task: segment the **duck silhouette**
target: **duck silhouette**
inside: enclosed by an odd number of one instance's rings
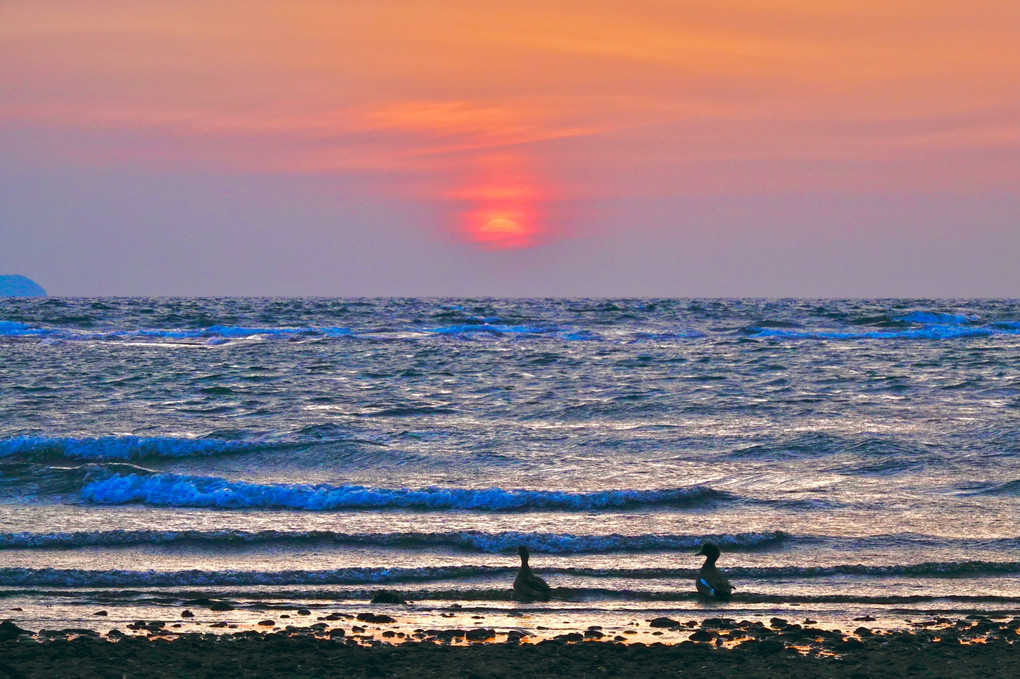
[[[533,573],[528,565],[529,555],[528,549],[522,545],[518,549],[522,564],[513,583],[514,599],[518,601],[549,601],[551,588],[544,580]]]
[[[705,543],[695,556],[705,556],[706,560],[699,572],[696,582],[697,591],[702,596],[722,601],[729,600],[733,587],[728,580],[718,569],[715,564],[721,553],[719,547],[712,543]]]

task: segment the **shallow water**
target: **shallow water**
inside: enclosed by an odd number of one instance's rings
[[[240,605],[238,620],[259,616],[267,604],[357,611],[377,588],[398,589],[417,604],[403,614],[462,627],[464,613],[438,618],[453,602],[493,619],[523,609],[534,625],[561,627],[567,618],[606,621],[622,630],[632,619],[718,613],[692,596],[699,544],[711,538],[723,547],[720,565],[738,588],[726,615],[805,615],[837,623],[865,614],[892,621],[931,611],[1020,610],[1020,305],[1017,301],[867,300],[5,299],[0,304],[0,606],[19,609],[22,621],[94,625],[97,605],[110,611],[106,621],[172,616],[189,597],[227,596]],[[558,590],[551,604],[523,606],[509,600],[518,543],[530,546],[533,568]]]

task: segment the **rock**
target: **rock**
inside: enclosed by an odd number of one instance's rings
[[[599,639],[604,637],[605,635],[604,633],[596,629],[589,629],[584,632],[585,639]]]
[[[468,631],[465,636],[468,641],[484,641],[495,637],[495,629],[476,628]]]
[[[581,633],[568,633],[566,634],[558,635],[552,640],[559,642],[576,642],[583,641],[584,637]]]
[[[784,619],[776,617],[770,618],[770,626],[774,629],[780,629],[786,627],[789,623]]]
[[[182,619],[183,618],[192,618],[194,617],[194,613],[187,609],[185,609],[181,614]]]
[[[296,611],[297,615],[305,616],[309,616],[311,613],[309,609],[306,609],[302,608]]]
[[[210,610],[215,611],[228,611],[235,610],[233,606],[226,602],[218,601],[213,601],[209,606]]]
[[[0,623],[0,642],[16,638],[22,634],[33,634],[31,631],[21,628],[11,621],[10,620],[6,620]]]
[[[92,615],[97,616],[108,616],[108,612],[104,610],[101,610],[96,612]]]
[[[390,616],[384,614],[362,613],[357,615],[357,620],[364,622],[376,624],[381,623],[393,623],[397,621]]]
[[[47,295],[44,289],[32,280],[22,275],[0,275],[0,297],[45,297]]]
[[[265,620],[260,621],[257,623],[259,626],[263,626],[272,627],[276,625],[275,621],[271,619],[267,619]]]
[[[708,631],[703,629],[700,629],[691,634],[689,638],[690,640],[698,642],[707,641],[712,641],[715,635]]]
[[[680,622],[666,617],[660,617],[649,621],[649,626],[655,628],[669,628],[678,627],[682,624]]]
[[[740,647],[748,646],[761,655],[772,655],[780,652],[784,650],[785,644],[778,640],[771,639],[751,642],[746,642]]]
[[[94,630],[83,628],[65,628],[59,631],[63,636],[68,637],[76,636],[83,637],[98,637],[99,633]]]
[[[406,600],[397,592],[389,590],[381,590],[376,592],[371,599],[371,603],[376,604],[407,604]]]

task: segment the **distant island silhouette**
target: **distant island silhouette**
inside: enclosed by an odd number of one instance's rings
[[[0,297],[9,297],[13,296],[24,297],[43,297],[47,296],[46,291],[36,283],[27,277],[20,275],[0,275]]]

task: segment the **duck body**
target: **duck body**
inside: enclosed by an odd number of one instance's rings
[[[549,601],[551,588],[544,580],[533,573],[528,564],[529,554],[526,547],[520,546],[518,550],[522,561],[521,565],[513,583],[514,599],[518,601]]]
[[[699,594],[704,597],[722,601],[728,600],[732,592],[733,587],[728,580],[719,570],[715,564],[720,555],[720,549],[712,543],[706,543],[697,554],[706,556],[706,560],[699,572],[696,582],[696,588]]]

